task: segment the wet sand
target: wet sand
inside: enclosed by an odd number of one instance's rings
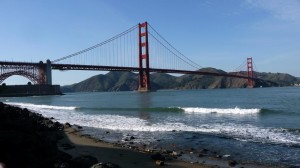
[[[89,135],[81,134],[80,129],[76,129],[77,126],[73,126],[73,128],[64,128],[65,137],[59,141],[59,149],[75,157],[82,155],[89,155],[93,156],[97,158],[99,162],[104,163],[110,162],[118,165],[123,168],[127,168],[138,167],[148,168],[157,167],[156,160],[151,159],[151,156],[158,152],[165,157],[164,163],[166,167],[183,168],[224,168],[233,167],[256,168],[261,168],[272,167],[272,166],[244,163],[238,163],[232,160],[222,158],[216,154],[216,157],[203,154],[193,153],[191,151],[190,155],[198,155],[195,157],[202,157],[202,163],[196,162],[187,162],[179,156],[175,156],[171,153],[167,152],[163,149],[159,150],[147,150],[143,147],[138,147],[134,145],[127,145],[131,143],[110,143],[94,138]],[[64,149],[64,144],[69,144],[73,146],[71,149]]]
[[[82,155],[89,155],[93,156],[97,158],[99,162],[105,163],[110,162],[118,165],[123,168],[141,167],[146,168],[150,168],[157,167],[156,163],[155,165],[156,160],[151,159],[151,152],[148,153],[122,147],[121,145],[113,144],[101,141],[91,137],[87,135],[81,135],[79,131],[72,128],[64,128],[65,135],[64,139],[60,140],[58,145],[60,146],[59,149],[73,156],[74,157]],[[195,164],[189,163],[171,158],[169,158],[164,161],[166,167],[183,168],[210,168],[215,166],[210,166],[202,164]],[[74,145],[74,148],[65,150],[62,146],[65,144],[69,144]]]

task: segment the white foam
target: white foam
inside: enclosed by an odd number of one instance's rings
[[[174,130],[180,131],[195,132],[203,133],[214,134],[231,137],[237,139],[237,140],[261,142],[278,143],[287,144],[285,143],[296,144],[300,144],[300,137],[296,135],[289,133],[285,133],[269,128],[263,128],[255,126],[248,124],[232,124],[228,123],[216,124],[203,124],[199,126],[190,126],[180,122],[174,122],[168,121],[160,123],[151,124],[145,120],[139,118],[122,116],[118,115],[88,115],[81,113],[75,113],[75,111],[70,111],[63,114],[61,113],[55,114],[54,118],[59,119],[60,122],[71,122],[71,123],[89,127],[97,128],[106,129],[117,131],[144,132],[170,132]],[[43,115],[45,115],[49,117],[53,117],[51,113],[44,111]]]
[[[172,130],[192,132],[198,132],[202,133],[215,134],[234,138],[238,140],[247,141],[261,142],[285,144],[287,143],[292,144],[300,144],[300,137],[289,133],[285,133],[274,130],[270,128],[262,128],[254,126],[249,124],[245,125],[240,124],[231,124],[227,123],[219,124],[211,124],[209,125],[205,124],[198,126],[191,126],[178,122],[167,122],[161,123],[151,124],[144,120],[138,118],[121,116],[117,115],[84,115],[86,116],[77,115],[76,118],[78,124],[91,127],[97,128],[108,129],[118,131],[125,131],[148,132],[171,132]]]
[[[46,117],[53,117],[62,123],[68,122],[72,124],[95,128],[106,129],[118,131],[125,131],[134,132],[137,134],[142,134],[145,132],[171,132],[174,130],[181,131],[205,133],[230,137],[242,141],[250,141],[267,143],[290,144],[295,144],[300,145],[300,138],[299,134],[295,134],[277,129],[260,127],[249,124],[223,123],[216,123],[193,125],[187,125],[179,121],[181,120],[173,121],[166,118],[165,122],[155,123],[151,123],[145,120],[135,117],[105,114],[86,114],[74,109],[77,107],[55,106],[41,105],[37,105],[25,103],[8,103],[6,104],[16,105],[21,107],[25,107],[41,114]],[[248,112],[243,110],[236,110],[239,111],[243,111],[242,115]],[[206,109],[206,111],[217,111],[215,110],[210,110]],[[254,113],[255,110],[251,111],[248,113]],[[227,109],[222,109],[226,111],[231,111]]]
[[[192,107],[188,107],[184,108],[180,108],[182,109],[187,113],[201,113],[205,114],[210,113],[230,114],[255,114],[260,112],[260,109],[255,108],[249,109],[242,109],[237,107],[233,108],[210,108]]]
[[[34,109],[34,110],[39,109],[46,109],[61,110],[74,110],[78,107],[68,106],[58,106],[44,105],[40,105],[28,103],[18,103],[10,102],[6,102],[6,104],[13,105],[13,106],[17,106],[25,108]]]
[[[224,124],[219,124],[213,125],[213,128],[219,131],[215,132],[215,133],[228,136],[242,141],[250,141],[267,143],[288,144],[300,144],[300,136],[295,134],[287,133],[280,131],[280,129],[269,128],[265,128],[254,126],[250,124],[240,124],[226,123],[222,123]]]

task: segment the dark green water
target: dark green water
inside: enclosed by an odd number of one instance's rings
[[[161,91],[148,93],[126,92],[92,93],[76,93],[59,96],[31,97],[23,98],[1,98],[0,100],[9,104],[28,108],[49,117],[53,117],[59,121],[85,126],[86,132],[100,138],[104,130],[112,132],[116,136],[106,140],[115,142],[128,134],[134,135],[137,142],[143,142],[158,146],[165,146],[171,143],[176,143],[178,148],[200,148],[204,146],[219,153],[231,155],[238,160],[249,160],[254,162],[283,164],[300,166],[300,87],[288,87],[286,88],[229,89],[174,91]]]

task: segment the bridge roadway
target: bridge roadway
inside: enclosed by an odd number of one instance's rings
[[[139,72],[141,69],[138,67],[129,67],[109,66],[88,65],[67,64],[51,64],[52,69],[61,70],[81,70],[102,71],[124,71]],[[187,74],[203,75],[216,76],[220,76],[237,78],[248,79],[256,81],[265,81],[259,78],[253,78],[245,76],[232,74],[228,73],[219,73],[211,72],[199,71],[181,70],[167,69],[149,68],[149,72],[166,73]],[[5,66],[5,65],[26,66],[38,66],[42,63],[21,62],[12,62],[0,61],[0,65]],[[146,70],[146,68],[142,68],[142,70]],[[272,81],[268,81],[266,82],[270,82]]]
[[[124,71],[139,72],[141,69],[141,68],[135,67],[128,67],[108,66],[100,66],[86,65],[66,64],[51,64],[52,68],[52,69],[63,70],[87,70],[106,71]],[[199,71],[181,70],[165,69],[149,68],[149,72],[166,73],[186,74],[204,75],[215,76],[220,76],[229,77],[246,79],[250,79],[256,81],[262,81],[262,79],[257,78],[253,78],[245,76],[232,74],[226,73],[219,73],[211,72]],[[146,70],[146,68],[142,68],[143,69],[141,70]]]
[[[250,80],[257,82],[266,82],[271,84],[275,86],[278,86],[278,84],[274,82],[269,80],[265,80],[258,78],[232,74],[228,73],[217,73],[213,72],[197,71],[183,70],[163,69],[153,68],[149,68],[149,72],[165,73],[184,74],[204,75],[213,76],[219,76],[237,78],[245,79]],[[141,70],[146,70],[146,68],[132,67],[128,67],[108,66],[100,66],[86,65],[66,64],[51,64],[52,68],[52,69],[63,70],[82,70],[101,71],[123,71],[138,72]]]

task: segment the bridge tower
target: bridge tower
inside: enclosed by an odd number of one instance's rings
[[[249,77],[247,85],[249,88],[253,88],[254,87],[253,76],[254,78],[253,67],[253,62],[252,57],[248,58],[247,59],[247,76]]]
[[[49,60],[48,59],[46,63],[44,63],[41,61],[39,62],[38,67],[38,84],[48,85],[52,85],[52,76],[51,61]]]
[[[46,81],[47,85],[52,85],[52,72],[51,61],[48,59],[46,62],[46,79],[47,83]]]
[[[139,86],[138,91],[143,92],[151,91],[150,90],[150,80],[149,61],[149,54],[148,35],[148,23],[146,22],[142,23],[139,23],[138,27],[139,31]]]
[[[47,83],[46,79],[47,81],[46,72],[46,64],[45,64],[41,61],[40,61],[37,68],[37,73],[38,81],[37,83],[41,85],[45,85]]]

